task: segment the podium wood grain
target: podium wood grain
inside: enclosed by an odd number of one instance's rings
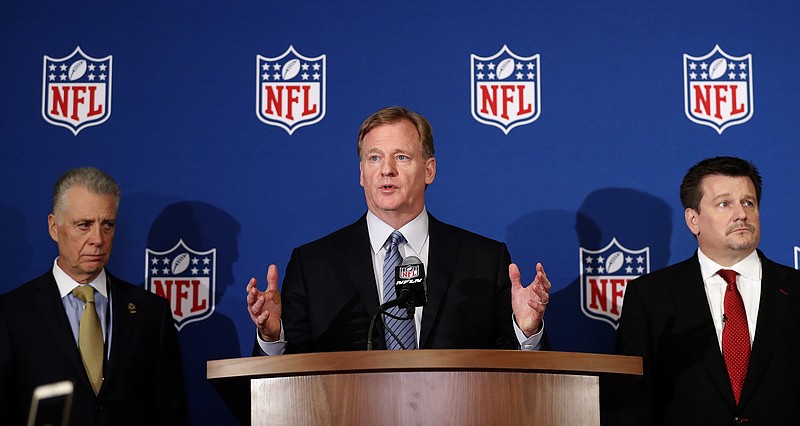
[[[251,424],[258,425],[484,425],[490,424],[565,425],[599,425],[599,375],[642,375],[641,358],[596,354],[486,350],[418,350],[324,353],[208,361],[208,378],[213,381],[250,380]]]

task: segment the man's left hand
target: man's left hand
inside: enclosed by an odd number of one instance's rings
[[[540,331],[542,324],[543,317],[550,299],[549,292],[551,288],[551,284],[547,277],[541,262],[536,264],[536,276],[531,284],[527,287],[523,287],[521,281],[521,275],[518,266],[512,262],[509,266],[509,275],[512,286],[512,308],[515,320],[518,326],[527,338]]]

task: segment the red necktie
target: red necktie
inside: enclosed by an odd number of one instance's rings
[[[736,285],[737,271],[723,269],[717,272],[727,283],[724,300],[724,321],[722,337],[722,350],[735,399],[738,405],[748,367],[751,350],[747,319],[742,298]]]

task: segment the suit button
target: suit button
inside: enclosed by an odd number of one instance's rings
[[[99,404],[98,404],[94,406],[94,411],[95,413],[99,413],[103,411],[103,406]]]

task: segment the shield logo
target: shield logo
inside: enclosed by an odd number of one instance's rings
[[[714,128],[720,135],[728,127],[746,122],[753,116],[753,79],[752,58],[750,54],[738,57],[728,55],[717,44],[713,50],[704,56],[696,57],[684,53],[683,58],[685,105],[686,116],[693,122]]]
[[[507,135],[513,128],[530,123],[538,119],[541,108],[540,88],[541,74],[539,54],[527,57],[516,55],[505,44],[500,51],[489,57],[482,57],[471,53],[470,77],[471,81],[471,110],[473,118],[481,123],[499,128]]]
[[[182,239],[172,249],[162,252],[146,249],[145,285],[148,290],[170,301],[175,325],[178,330],[190,323],[202,320],[212,315],[215,309],[216,248],[203,252],[194,250],[187,246]]]
[[[101,58],[88,57],[79,46],[69,56],[62,58],[52,58],[45,55],[43,61],[43,78],[42,111],[43,118],[50,124],[68,128],[77,136],[78,132],[84,128],[101,124],[109,118],[111,113],[112,66],[112,55]]]
[[[321,55],[315,58],[304,57],[291,46],[282,55],[273,58],[257,55],[256,68],[257,93],[256,98],[256,116],[266,124],[283,128],[291,135],[298,128],[314,124],[322,120],[325,114],[326,90],[326,55]]]
[[[419,276],[419,265],[409,265],[405,266],[400,266],[398,270],[399,270],[399,277],[403,279],[408,279],[415,278]]]
[[[590,250],[580,247],[580,271],[581,305],[584,315],[593,319],[608,322],[614,329],[618,327],[625,290],[628,282],[640,276],[650,272],[649,246],[635,251],[623,247],[614,237],[609,244],[600,250]]]

